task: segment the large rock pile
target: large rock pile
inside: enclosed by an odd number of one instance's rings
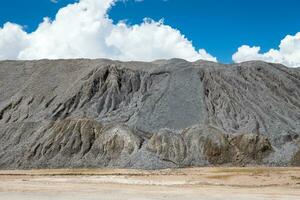
[[[179,167],[213,165],[255,165],[259,164],[280,166],[300,164],[300,68],[291,69],[281,65],[261,62],[251,62],[229,65],[200,61],[191,63],[180,59],[155,61],[151,63],[137,62],[124,62],[105,60],[76,60],[4,61],[0,62],[0,169],[23,168],[98,167],[119,167],[153,169],[169,167]]]

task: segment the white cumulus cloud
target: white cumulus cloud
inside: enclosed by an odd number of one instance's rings
[[[108,10],[113,6],[116,0],[80,0],[80,1],[69,5],[60,9],[53,20],[45,18],[34,32],[28,33],[19,25],[10,23],[6,23],[0,30],[0,59],[40,59],[47,58],[51,59],[66,58],[105,58],[125,60],[137,60],[148,61],[158,59],[178,57],[192,61],[202,59],[216,61],[216,58],[212,56],[203,49],[196,50],[188,39],[177,30],[165,24],[161,21],[157,22],[145,18],[143,23],[131,26],[121,22],[114,24],[107,14]]]
[[[23,31],[21,26],[14,24],[7,22],[9,23],[4,24],[3,28],[0,28],[0,60],[7,59],[13,59],[17,58],[19,54],[22,50],[28,46],[28,35]]]
[[[269,62],[280,63],[290,67],[300,67],[300,32],[296,33],[298,34],[292,35],[288,35],[282,40],[281,41],[278,49],[271,49],[265,53],[261,53],[260,51],[260,47],[257,46],[251,47],[247,45],[244,45],[238,48],[237,52],[233,54],[232,58],[234,62],[238,62],[237,63],[246,61],[255,60],[260,60]]]

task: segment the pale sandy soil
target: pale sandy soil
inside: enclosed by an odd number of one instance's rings
[[[133,170],[103,169],[88,169],[72,170],[66,169],[58,170],[0,171],[0,199],[15,200],[82,200],[88,199],[93,200],[180,200],[276,200],[280,199],[293,200],[300,200],[300,168],[263,168],[201,168],[175,169],[151,171]]]

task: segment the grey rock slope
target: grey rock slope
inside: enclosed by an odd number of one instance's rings
[[[259,164],[280,166],[293,165],[300,165],[300,68],[291,69],[281,65],[261,62],[248,62],[240,64],[229,65],[200,61],[191,63],[180,59],[155,61],[151,63],[137,62],[123,62],[106,60],[6,61],[0,62],[0,169],[31,168],[91,167],[117,167],[155,169],[159,168],[216,165],[255,165]]]

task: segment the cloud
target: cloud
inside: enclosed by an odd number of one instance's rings
[[[0,60],[7,59],[16,59],[21,51],[27,47],[28,45],[28,34],[23,31],[21,26],[14,24],[10,23],[6,23],[3,27],[4,28],[0,28]]]
[[[237,52],[233,54],[232,58],[234,62],[238,62],[237,63],[246,61],[255,60],[261,60],[269,62],[280,63],[290,67],[300,67],[300,32],[296,33],[298,34],[292,35],[288,35],[282,40],[281,41],[278,49],[271,49],[268,51],[264,53],[260,53],[260,47],[257,46],[251,47],[247,45],[244,45],[238,48]]]
[[[80,1],[69,5],[59,10],[54,20],[45,17],[43,21],[34,32],[30,33],[25,32],[20,25],[9,23],[5,24],[0,31],[0,59],[40,59],[47,58],[51,59],[66,58],[105,58],[125,60],[135,60],[148,61],[158,59],[178,57],[192,61],[202,59],[216,61],[216,58],[207,53],[204,49],[196,50],[188,39],[177,30],[165,24],[161,21],[157,22],[146,18],[143,23],[134,25],[128,25],[123,22],[114,24],[107,14],[108,10],[115,4],[115,0],[80,0]]]

